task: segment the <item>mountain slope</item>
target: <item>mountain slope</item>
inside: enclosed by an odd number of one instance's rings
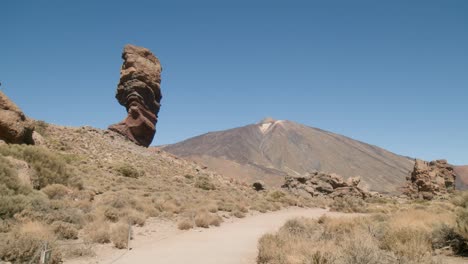
[[[223,131],[209,133],[186,140],[176,144],[164,146],[164,150],[179,156],[189,158],[203,163],[209,167],[227,176],[236,177],[246,180],[261,179],[270,184],[279,185],[283,180],[281,176],[288,174],[299,175],[315,170],[337,173],[347,177],[359,175],[369,185],[370,189],[382,192],[395,192],[405,183],[405,178],[411,171],[414,163],[411,159],[397,155],[378,147],[354,140],[350,138],[290,121],[279,121],[267,119],[259,123]]]

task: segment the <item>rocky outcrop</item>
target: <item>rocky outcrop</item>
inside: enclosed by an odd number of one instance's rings
[[[109,129],[118,133],[124,136],[135,143],[142,146],[148,147],[151,143],[156,132],[156,125],[162,96],[160,88],[162,67],[159,61],[148,49],[131,45],[125,45],[122,56],[124,61],[120,74],[120,81],[117,88],[116,98],[121,105],[125,106],[128,114],[126,118],[121,122],[110,126]]]
[[[32,136],[34,130],[34,126],[30,120],[28,120],[24,114],[17,105],[12,102],[5,94],[0,91],[0,139],[8,143],[12,143],[19,144],[23,143],[30,144],[34,144]]]
[[[430,200],[436,197],[443,197],[455,190],[455,184],[456,176],[452,165],[448,164],[446,160],[437,160],[429,162],[416,159],[413,171],[407,179],[407,185],[405,189],[405,194],[412,198],[418,198]]]
[[[295,194],[306,197],[317,196],[327,196],[332,198],[337,197],[352,196],[360,198],[365,198],[369,196],[369,193],[358,186],[360,182],[360,177],[355,177],[349,178],[346,182],[340,175],[334,174],[329,174],[321,172],[314,172],[304,176],[287,176],[284,184],[282,187]]]

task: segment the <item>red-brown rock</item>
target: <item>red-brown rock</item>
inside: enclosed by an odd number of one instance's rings
[[[123,51],[122,58],[125,59],[121,69],[120,80],[117,89],[116,98],[121,105],[125,106],[128,114],[126,118],[121,122],[110,126],[109,129],[123,135],[135,143],[142,146],[148,147],[151,143],[156,132],[156,125],[162,96],[160,88],[162,67],[159,61],[148,49],[131,45],[126,45]]]
[[[28,120],[24,114],[17,105],[10,100],[4,93],[0,92],[0,139],[8,143],[12,143],[19,144],[23,143],[28,144],[34,144],[32,136],[34,129],[32,122]]]
[[[416,159],[413,171],[411,175],[408,179],[407,185],[405,190],[405,194],[412,198],[420,198],[430,200],[436,197],[442,197],[449,193],[453,192],[455,189],[455,184],[456,176],[452,165],[448,164],[446,160],[437,160],[429,162]]]

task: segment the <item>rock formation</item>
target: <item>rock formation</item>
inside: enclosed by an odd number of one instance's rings
[[[0,139],[8,143],[12,143],[19,144],[23,143],[30,144],[34,144],[32,136],[34,129],[32,122],[28,120],[24,114],[17,105],[12,102],[4,93],[0,92]]]
[[[452,165],[448,164],[446,160],[437,160],[429,162],[416,159],[413,171],[407,179],[407,185],[405,190],[405,194],[412,198],[420,198],[430,200],[436,197],[444,196],[455,190],[455,184],[456,176]]]
[[[327,196],[332,198],[337,197],[352,196],[360,198],[366,198],[371,194],[357,186],[360,184],[360,177],[354,177],[350,178],[346,181],[340,176],[336,174],[329,174],[321,172],[314,172],[304,176],[287,176],[284,184],[282,187],[297,195],[300,195],[305,197],[318,196]]]
[[[159,61],[148,49],[131,45],[125,45],[122,56],[124,62],[121,69],[120,77],[120,81],[117,88],[116,98],[121,105],[125,106],[128,114],[126,118],[121,122],[110,126],[109,129],[123,135],[135,143],[142,146],[148,147],[151,143],[156,132],[156,125],[162,96],[160,91],[161,75],[162,68]]]

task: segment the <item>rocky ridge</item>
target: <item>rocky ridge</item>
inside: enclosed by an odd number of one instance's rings
[[[28,119],[18,106],[7,97],[4,93],[0,91],[0,139],[8,143],[13,143],[18,144],[23,143],[30,144],[34,144],[33,136],[34,126],[32,122]]]
[[[360,187],[359,185],[361,181],[360,177],[353,177],[349,178],[345,181],[342,176],[333,173],[331,174],[320,172],[312,172],[307,175],[301,176],[287,176],[284,185],[281,187],[297,195],[305,197],[326,196],[331,198],[349,196],[360,198],[366,198],[371,194]]]
[[[438,160],[427,162],[422,160],[416,159],[413,171],[407,179],[407,185],[405,190],[405,194],[412,198],[418,198],[430,200],[436,197],[443,197],[455,190],[456,175],[454,171],[454,167],[445,160]]]

